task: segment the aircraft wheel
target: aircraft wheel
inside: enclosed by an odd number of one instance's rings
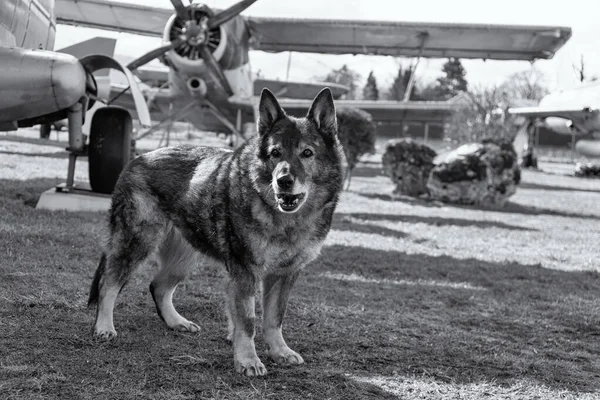
[[[43,139],[49,139],[50,137],[52,127],[51,124],[41,124],[40,127],[40,138]]]
[[[132,117],[126,109],[111,106],[97,109],[93,116],[90,128],[90,140],[88,150],[89,178],[92,191],[107,194],[112,193],[120,173],[131,158]]]

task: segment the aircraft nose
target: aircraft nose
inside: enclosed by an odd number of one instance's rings
[[[282,176],[277,179],[277,183],[280,188],[284,190],[288,190],[292,188],[294,183],[293,177],[289,174],[287,174]]]

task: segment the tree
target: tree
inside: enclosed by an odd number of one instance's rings
[[[388,90],[387,95],[387,99],[390,100],[403,101],[405,93],[407,88],[414,68],[411,66],[404,70],[402,65],[399,65],[398,72],[392,84]],[[418,100],[419,98],[417,91],[416,85],[415,85],[409,98],[409,100]]]
[[[368,77],[364,88],[363,89],[363,98],[366,100],[378,100],[379,98],[379,91],[377,86],[377,82],[375,77],[373,71],[371,71]]]
[[[507,97],[511,99],[526,99],[539,101],[543,97],[549,93],[545,80],[545,77],[542,72],[534,68],[528,70],[515,73],[508,77],[504,83],[500,86],[499,90],[506,92]]]
[[[465,77],[466,76],[466,72],[459,58],[450,58],[443,66],[442,69],[445,75],[437,79],[439,96],[444,100],[448,100],[461,92],[465,92],[468,88],[468,84]]]
[[[349,87],[349,92],[345,95],[347,99],[358,99],[358,87],[357,83],[361,78],[360,74],[355,71],[351,69],[345,64],[339,69],[332,71],[322,78],[317,78],[317,79],[325,82],[329,82],[341,84]]]
[[[441,92],[437,81],[431,82],[427,84],[419,89],[419,96],[420,100],[433,101],[441,101],[445,100],[445,99]]]
[[[573,68],[577,74],[579,81],[583,83],[584,82],[592,82],[597,80],[599,78],[596,76],[588,76],[586,71],[585,68],[584,55],[583,57],[583,53],[580,58],[580,62],[579,65],[577,65],[573,64]]]
[[[512,119],[506,112],[509,105],[509,98],[506,92],[499,86],[484,88],[476,88],[467,92],[468,101],[457,106],[445,127],[445,140],[455,145],[481,141],[487,139],[501,140],[505,139],[512,141],[517,132]]]

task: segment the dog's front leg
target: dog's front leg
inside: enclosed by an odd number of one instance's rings
[[[258,357],[255,348],[254,340],[255,332],[255,291],[254,278],[248,274],[230,277],[227,287],[228,295],[228,308],[229,316],[233,325],[233,335],[232,335],[234,354],[234,365],[237,372],[250,376],[260,376],[265,375],[267,371],[264,365]]]
[[[265,278],[263,282],[263,332],[265,340],[269,348],[268,354],[276,363],[293,365],[297,364],[301,364],[305,361],[299,354],[288,347],[282,335],[282,325],[286,310],[287,304],[291,290],[300,272],[298,271],[288,275],[270,275]]]

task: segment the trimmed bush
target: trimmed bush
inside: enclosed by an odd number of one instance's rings
[[[436,155],[435,151],[426,145],[419,143],[410,138],[405,138],[401,139],[394,139],[387,142],[385,152],[382,157],[382,163],[385,174],[390,177],[392,182],[397,185],[393,193],[412,196],[417,196],[428,193],[426,184],[430,173],[434,166],[433,160]]]
[[[346,190],[349,186],[352,172],[359,160],[365,154],[370,153],[374,153],[375,147],[376,127],[371,115],[367,112],[356,108],[341,108],[337,110],[338,135],[344,150],[347,162],[347,169],[345,178],[346,186]]]

